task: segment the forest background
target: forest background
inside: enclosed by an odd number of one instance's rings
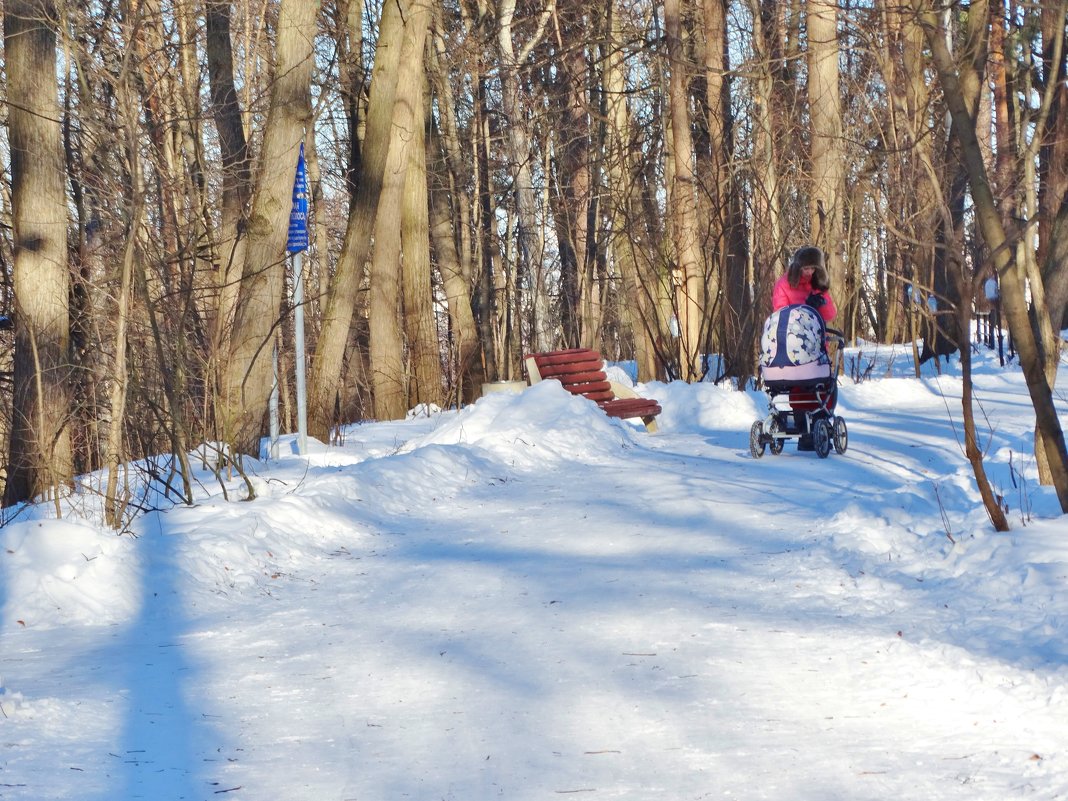
[[[219,469],[241,469],[240,454],[259,455],[278,353],[283,429],[296,427],[294,297],[303,298],[308,434],[328,443],[344,422],[397,419],[419,403],[453,407],[476,399],[485,381],[520,379],[522,354],[567,346],[595,347],[611,360],[635,360],[640,379],[750,383],[771,286],[794,247],[811,242],[826,250],[842,330],[850,341],[913,342],[923,360],[957,353],[967,366],[972,315],[989,311],[981,287],[993,276],[1035,408],[1038,463],[1068,512],[1068,457],[1051,396],[1068,306],[1068,88],[1065,79],[1066,0],[888,3],[883,0],[663,0],[499,0],[348,2],[341,0],[2,0],[4,29],[0,193],[0,310],[4,315],[0,416],[5,506],[62,494],[76,475],[105,469],[108,516],[117,526],[130,511],[121,466],[148,454],[174,454],[168,483],[180,497],[193,498],[187,453],[200,442],[217,443]],[[298,283],[286,244],[296,166],[303,145],[308,170],[309,238]],[[982,489],[981,454],[972,432],[969,451]]]

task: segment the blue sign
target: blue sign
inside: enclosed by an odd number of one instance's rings
[[[300,148],[293,189],[293,203],[290,218],[287,242],[287,252],[294,253],[306,250],[309,242],[307,225],[308,207],[308,185],[305,162],[304,145],[302,141]]]

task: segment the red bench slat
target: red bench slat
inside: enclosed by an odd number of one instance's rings
[[[577,380],[607,380],[606,374],[601,367],[601,362],[580,362],[566,365],[550,365],[543,368],[539,365],[539,372],[543,379],[553,377],[566,377],[570,379],[573,376],[595,376],[595,378],[583,378]]]
[[[590,349],[577,348],[545,353],[532,354],[526,358],[534,358],[540,369],[542,365],[565,364],[578,361],[594,361],[598,363],[602,362],[600,354]]]

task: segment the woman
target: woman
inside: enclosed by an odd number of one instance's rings
[[[795,251],[785,274],[779,278],[773,288],[772,297],[773,310],[778,310],[787,306],[805,304],[817,310],[827,324],[837,315],[837,308],[829,292],[829,279],[825,266],[824,253],[819,247],[805,246]],[[804,411],[793,411],[795,429],[802,432],[798,442],[798,451],[814,451],[812,435],[808,430]],[[791,402],[807,400],[808,393],[792,391]],[[833,410],[837,399],[837,388],[835,384],[828,406]]]
[[[789,305],[806,304],[817,309],[826,322],[833,320],[838,311],[829,291],[829,279],[825,268],[823,251],[819,247],[805,246],[797,250],[793,255],[786,273],[778,279],[773,288],[772,299],[773,310],[777,310]]]

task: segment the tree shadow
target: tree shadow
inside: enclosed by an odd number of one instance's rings
[[[126,710],[123,730],[118,740],[119,753],[113,754],[122,764],[108,799],[151,799],[155,801],[203,798],[206,792],[200,766],[205,745],[197,723],[199,715],[190,702],[196,683],[196,671],[182,638],[190,628],[176,577],[182,574],[176,562],[172,536],[158,525],[140,539],[144,596],[139,616],[132,620],[123,635],[115,641],[101,659],[116,666]]]

